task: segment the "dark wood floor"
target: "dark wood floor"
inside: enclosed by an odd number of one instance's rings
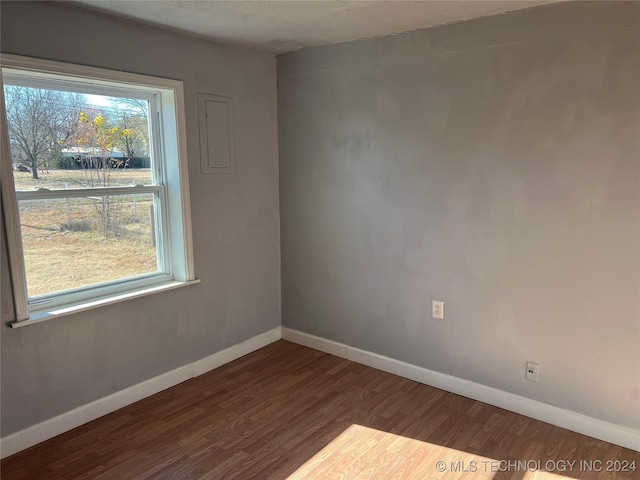
[[[13,456],[1,462],[1,479],[244,479],[438,479],[478,478],[483,479],[640,478],[640,472],[613,472],[633,462],[640,468],[639,453],[535,420],[284,341],[280,341],[211,372],[167,390]]]

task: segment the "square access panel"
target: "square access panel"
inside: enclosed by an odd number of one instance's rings
[[[201,170],[202,174],[223,173],[234,173],[235,163],[234,122],[234,106],[232,98],[217,95],[198,93],[199,119],[200,144],[201,152]]]

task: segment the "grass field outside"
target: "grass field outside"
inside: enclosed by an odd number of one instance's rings
[[[110,196],[106,199],[99,197],[19,201],[19,210],[29,296],[33,296],[157,271],[156,247],[152,243],[151,220],[151,207],[153,203],[153,194]],[[50,170],[40,172],[41,179],[33,179],[29,172],[14,172],[14,179],[17,190],[30,190],[42,188],[82,188],[90,186],[87,172],[82,170]],[[151,173],[149,169],[125,169],[105,173],[103,177],[108,179],[108,186],[120,186],[151,183]],[[108,218],[107,224],[103,212]]]
[[[135,184],[144,185],[148,185],[152,183],[152,176],[151,169],[108,169],[106,175],[103,175],[100,170],[82,169],[56,170],[52,169],[39,172],[40,179],[33,179],[31,172],[14,172],[14,181],[16,190],[31,190],[41,188],[55,189],[62,188],[82,188],[91,187],[91,179],[95,180],[98,176],[107,178],[107,184],[102,186],[127,186]]]

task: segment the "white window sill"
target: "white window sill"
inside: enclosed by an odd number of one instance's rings
[[[130,299],[137,298],[178,288],[199,283],[199,279],[188,281],[174,281],[151,287],[144,288],[124,293],[74,304],[55,308],[45,311],[41,311],[31,314],[29,319],[24,321],[14,322],[9,325],[13,328],[18,328],[39,323],[64,316],[73,314],[125,301]]]

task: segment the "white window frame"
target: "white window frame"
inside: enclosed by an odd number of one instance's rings
[[[156,134],[151,136],[151,149],[154,156],[154,186],[107,187],[21,192],[15,190],[9,146],[3,87],[1,88],[0,151],[0,183],[2,190],[2,207],[6,228],[8,253],[15,309],[15,320],[11,327],[23,326],[59,316],[185,285],[197,283],[194,274],[186,140],[186,129],[183,86],[181,81],[1,53],[0,64],[2,70],[11,80],[10,84],[114,96],[134,96],[150,101],[150,117]],[[18,208],[18,199],[47,199],[125,194],[152,193],[162,207],[156,210],[157,221],[161,225],[159,243],[159,272],[135,276],[38,296],[29,301]],[[0,86],[4,87],[4,81],[0,72]]]

